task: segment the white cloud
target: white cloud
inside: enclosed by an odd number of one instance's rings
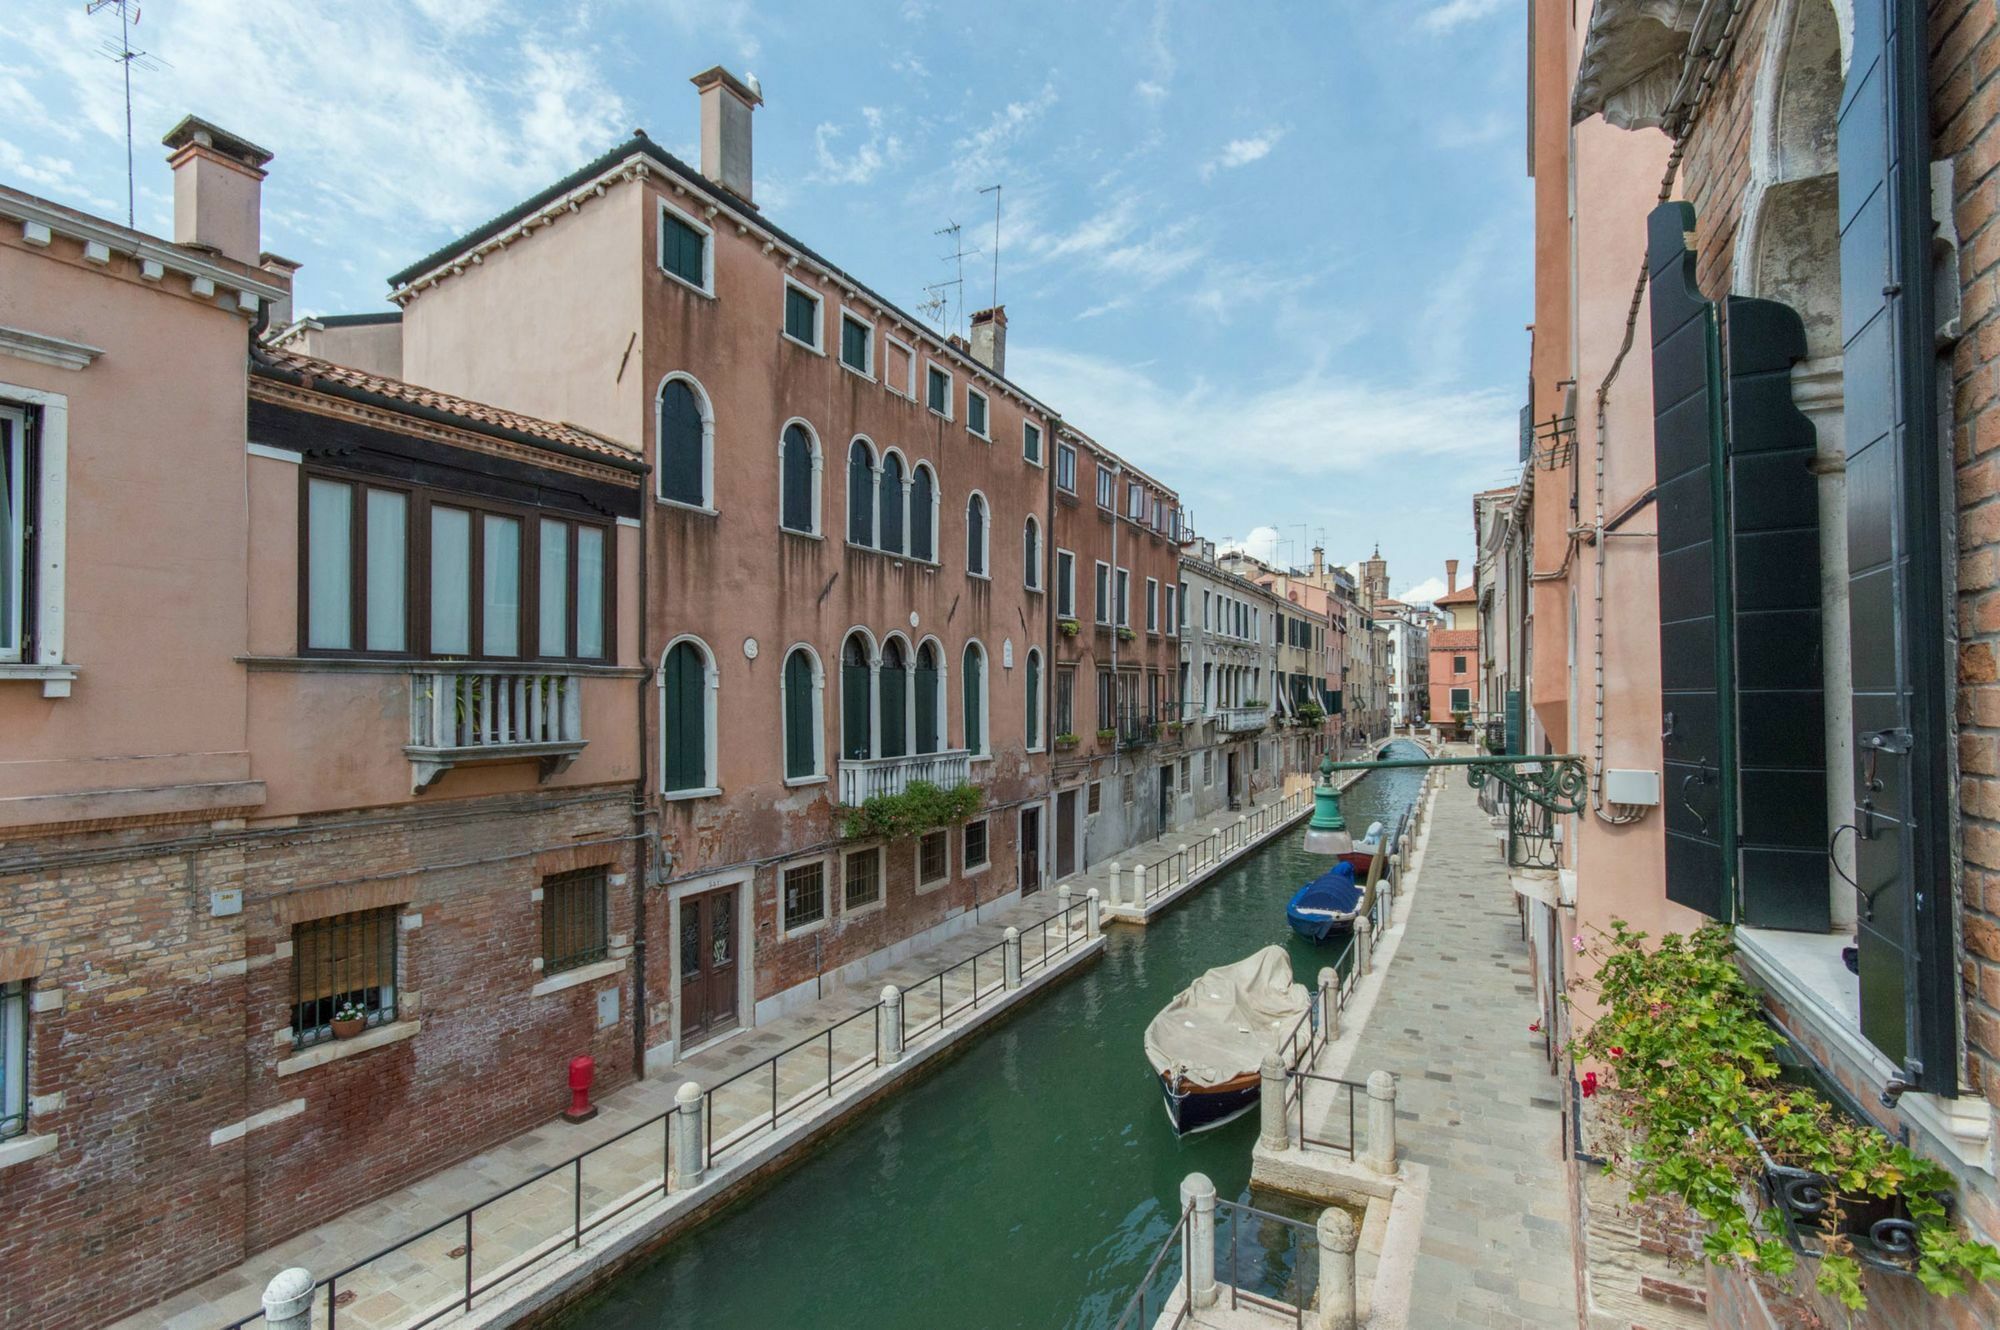
[[[751,0],[662,0],[662,6],[668,18],[685,36],[698,43],[701,49],[712,49],[712,44],[719,42],[734,48],[742,59],[754,58],[762,48],[753,28],[755,21]]]
[[[1285,134],[1285,129],[1274,127],[1254,136],[1232,140],[1217,155],[1202,166],[1201,173],[1204,180],[1211,179],[1218,170],[1237,168],[1260,160],[1269,155]]]
[[[1059,97],[1053,83],[1047,83],[1033,98],[1009,103],[990,117],[984,126],[959,138],[953,145],[951,177],[955,188],[962,192],[985,187],[997,179],[1007,159],[1008,150],[1055,105]]]
[[[1169,0],[1156,0],[1146,48],[1147,75],[1135,84],[1135,93],[1150,104],[1159,105],[1168,98],[1177,68],[1177,60],[1172,51],[1169,27]]]
[[[1260,526],[1251,529],[1248,535],[1242,539],[1227,538],[1217,541],[1217,552],[1222,554],[1233,553],[1243,553],[1267,563],[1277,563],[1277,553],[1281,535],[1275,527]]]
[[[1394,598],[1411,605],[1430,604],[1447,592],[1443,579],[1433,576],[1421,581],[1395,594]]]
[[[861,114],[868,131],[868,139],[843,160],[833,149],[846,130],[831,122],[823,122],[816,127],[814,137],[817,168],[808,179],[815,182],[850,185],[866,184],[884,168],[900,161],[903,154],[901,139],[885,130],[883,112],[877,107],[862,107]]]
[[[1432,33],[1445,33],[1517,5],[1517,0],[1449,0],[1427,11],[1420,20],[1422,26]]]

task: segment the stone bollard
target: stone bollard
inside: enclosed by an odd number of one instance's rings
[[[1064,882],[1057,887],[1056,894],[1058,912],[1066,915],[1071,905],[1071,889],[1068,883]]]
[[[1265,1054],[1260,1067],[1260,1144],[1273,1149],[1283,1149],[1289,1145],[1290,1139],[1285,1114],[1286,1069],[1282,1060],[1276,1052]]]
[[[1357,978],[1372,973],[1373,961],[1373,929],[1370,921],[1365,915],[1355,921],[1354,930],[1356,952],[1355,971]]]
[[[1364,1163],[1375,1173],[1387,1175],[1394,1174],[1397,1169],[1397,1155],[1395,1117],[1396,1088],[1394,1076],[1386,1070],[1377,1070],[1369,1075],[1367,1082],[1368,1108],[1368,1130],[1367,1149]]]
[[[883,1066],[890,1065],[900,1061],[903,1054],[903,993],[894,985],[886,985],[880,994],[880,1001],[883,1009],[881,1016],[881,1045],[878,1055]],[[1018,985],[1018,967],[1014,972],[1014,982]]]
[[[1009,926],[1004,930],[1002,943],[1003,955],[1004,987],[1010,991],[1020,988],[1022,980],[1022,956],[1019,930],[1013,926]]]
[[[1087,937],[1095,938],[1101,931],[1101,904],[1099,890],[1093,887],[1086,891],[1086,905]]]
[[[1318,985],[1321,996],[1321,1010],[1325,1041],[1330,1042],[1338,1037],[1339,1031],[1340,1004],[1339,977],[1334,967],[1322,967],[1318,975]]]
[[[1248,817],[1240,814],[1235,825],[1236,835],[1236,846],[1240,850],[1246,847],[1248,843]]]
[[[269,1330],[310,1330],[315,1292],[315,1282],[309,1270],[302,1267],[292,1267],[284,1270],[270,1280],[262,1296],[264,1320]]]
[[[1216,1192],[1213,1184],[1204,1174],[1197,1172],[1188,1175],[1181,1185],[1180,1193],[1183,1210],[1190,1211],[1184,1240],[1183,1267],[1190,1292],[1188,1299],[1192,1308],[1213,1306],[1219,1297],[1215,1279],[1215,1238]]]
[[[1108,901],[1115,906],[1120,905],[1124,899],[1122,892],[1122,879],[1120,865],[1114,861],[1108,867]]]
[[[675,1095],[677,1112],[674,1133],[674,1161],[673,1178],[676,1189],[685,1190],[701,1184],[705,1170],[706,1136],[704,1119],[705,1102],[703,1089],[697,1082],[687,1081],[677,1088]]]
[[[1358,1231],[1352,1215],[1338,1208],[1327,1208],[1317,1222],[1319,1257],[1318,1330],[1353,1330],[1357,1326],[1355,1253],[1358,1243]]]
[[[1131,904],[1143,912],[1147,896],[1147,867],[1143,864],[1134,865],[1131,876]]]

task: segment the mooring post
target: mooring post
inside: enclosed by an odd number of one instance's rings
[[[1071,906],[1071,890],[1068,883],[1064,882],[1056,888],[1057,909],[1063,926],[1066,930],[1069,923],[1068,912]]]
[[[1215,1245],[1216,1193],[1213,1183],[1202,1172],[1188,1174],[1181,1187],[1182,1207],[1189,1215],[1184,1240],[1183,1268],[1188,1282],[1190,1306],[1198,1308],[1215,1305],[1218,1294],[1215,1278]]]
[[[679,1086],[675,1094],[676,1101],[674,1182],[677,1189],[684,1190],[697,1186],[702,1182],[705,1170],[704,1091],[698,1082],[688,1081]]]
[[[879,1053],[881,1063],[886,1066],[900,1061],[903,1054],[903,994],[896,985],[886,985],[881,993],[881,1045]],[[1018,985],[1018,968],[1014,979]]]
[[[1371,1072],[1367,1080],[1368,1112],[1368,1131],[1367,1152],[1364,1162],[1374,1172],[1386,1175],[1395,1173],[1397,1168],[1397,1151],[1395,1117],[1396,1088],[1394,1076],[1384,1069]]]
[[[1097,888],[1093,887],[1086,891],[1086,904],[1087,936],[1094,938],[1101,932],[1101,905],[1100,894]]]
[[[1265,1055],[1260,1067],[1260,1143],[1270,1148],[1281,1149],[1289,1146],[1289,1133],[1285,1115],[1285,1094],[1287,1070],[1278,1053],[1272,1052]]]
[[[303,1267],[292,1267],[284,1270],[270,1280],[262,1296],[264,1319],[269,1330],[310,1330],[315,1292],[315,1282],[309,1270]]]
[[[1239,815],[1236,824],[1236,838],[1237,848],[1241,850],[1247,847],[1249,835],[1249,823],[1246,815]]]
[[[1355,971],[1357,977],[1372,974],[1373,962],[1373,948],[1372,927],[1369,919],[1365,915],[1355,921],[1354,930],[1356,950]]]
[[[1121,872],[1119,863],[1113,862],[1108,867],[1108,899],[1113,906],[1123,903]]]
[[[1355,1254],[1358,1243],[1358,1231],[1352,1215],[1338,1208],[1331,1207],[1323,1211],[1317,1222],[1319,1261],[1318,1330],[1354,1330],[1357,1323]]]
[[[1336,970],[1330,966],[1321,968],[1318,975],[1318,985],[1321,996],[1321,1009],[1325,1042],[1330,1042],[1339,1036],[1340,1001],[1339,980]]]
[[[1138,864],[1133,867],[1131,875],[1131,904],[1143,912],[1147,894],[1147,867],[1143,864]]]
[[[1003,932],[1003,964],[1005,988],[1011,991],[1020,988],[1022,980],[1022,956],[1019,929],[1009,925]]]

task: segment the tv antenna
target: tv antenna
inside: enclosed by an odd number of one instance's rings
[[[976,257],[980,251],[964,249],[961,225],[952,220],[948,225],[935,231],[933,235],[950,237],[953,251],[941,256],[941,261],[955,264],[955,277],[926,285],[927,299],[917,307],[943,329],[949,322],[949,333],[961,334],[964,315],[963,289],[964,285],[963,264],[965,257]]]
[[[1002,184],[997,183],[977,191],[982,195],[989,193],[993,194],[995,199],[992,295],[991,307],[997,308],[999,304],[997,287],[1000,250],[1000,225]]]
[[[94,15],[107,8],[115,9],[119,15],[121,28],[117,41],[106,38],[98,47],[101,54],[120,63],[123,78],[126,130],[128,200],[128,227],[135,227],[135,185],[133,159],[131,72],[134,65],[147,72],[158,72],[166,63],[147,52],[135,49],[130,44],[130,29],[140,21],[140,7],[134,0],[87,0],[87,15]]]

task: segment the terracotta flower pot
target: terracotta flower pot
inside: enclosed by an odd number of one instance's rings
[[[361,1034],[367,1026],[366,1017],[342,1020],[337,1018],[330,1022],[333,1034],[336,1039],[348,1039]]]

